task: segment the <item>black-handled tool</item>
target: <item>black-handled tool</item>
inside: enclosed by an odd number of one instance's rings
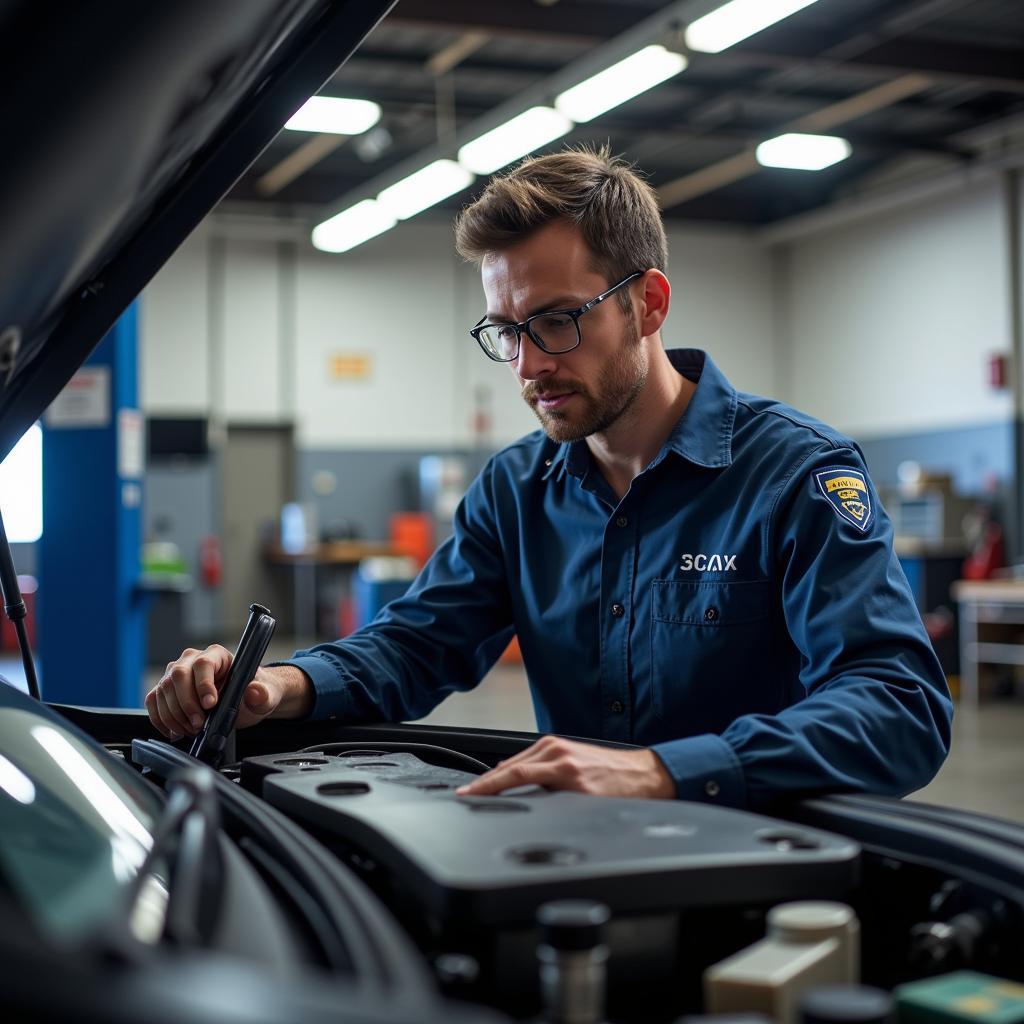
[[[262,661],[277,623],[267,608],[255,603],[250,606],[250,615],[234,655],[226,683],[220,691],[217,707],[208,715],[205,725],[193,742],[190,755],[214,767],[219,767],[235,724],[245,688],[254,677]]]

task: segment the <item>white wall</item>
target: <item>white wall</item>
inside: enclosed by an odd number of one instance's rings
[[[739,230],[672,226],[668,232],[670,250],[669,275],[673,285],[673,299],[669,319],[663,333],[666,347],[693,347],[706,349],[738,390],[776,397],[783,382],[779,376],[774,334],[774,310],[772,253],[756,243],[751,233]]]
[[[454,254],[449,224],[420,217],[343,256],[321,255],[301,240],[291,278],[277,241],[230,237],[230,230],[212,222],[195,233],[144,293],[142,304],[142,400],[146,411],[162,414],[204,414],[213,407],[244,423],[294,421],[299,446],[310,448],[454,448],[505,443],[536,426],[508,370],[483,358],[466,332],[484,309],[477,271]],[[988,387],[985,362],[991,353],[1010,350],[1010,314],[1005,205],[999,181],[992,181],[769,249],[741,230],[672,226],[669,233],[673,306],[664,334],[666,345],[706,347],[738,388],[782,398],[861,438],[1006,421],[1011,416],[1011,398]],[[366,380],[332,379],[329,370],[332,355],[368,355],[372,371]],[[473,437],[474,410],[480,400],[488,407],[492,427],[486,436]]]
[[[159,272],[141,298],[139,319],[140,401],[146,413],[164,415],[205,415],[210,407],[208,323],[210,304],[209,231],[201,224]]]
[[[296,418],[300,445],[308,447],[447,447],[459,439],[459,403],[455,391],[457,353],[454,290],[456,266],[450,252],[440,248],[438,233],[429,226],[410,224],[339,257],[307,251],[299,259],[295,364],[298,404]],[[372,369],[367,379],[337,380],[329,375],[331,354],[366,354]]]
[[[485,308],[477,270],[454,254],[450,224],[424,218],[405,224],[347,254],[327,256],[300,242],[294,276],[294,297],[288,299],[288,273],[277,241],[235,237],[214,222],[187,243],[143,294],[141,339],[144,409],[161,414],[202,414],[214,406],[230,420],[252,423],[295,419],[298,445],[308,448],[443,448],[499,445],[535,428],[536,420],[522,401],[510,370],[486,360],[467,333]],[[702,228],[670,230],[670,274],[675,288],[672,312],[664,334],[667,347],[705,346],[739,388],[773,394],[778,385],[772,342],[771,256],[744,232]],[[367,379],[336,379],[329,374],[332,355],[369,355],[371,371]],[[492,426],[486,436],[474,437],[474,413],[480,400],[486,404]]]
[[[215,368],[214,400],[219,399],[225,418],[231,421],[270,423],[290,419],[292,396],[288,369],[282,365],[281,322],[282,278],[284,271],[280,263],[277,242],[268,241],[227,239],[222,244],[222,299],[218,309],[219,321],[214,329],[224,342],[216,348],[218,358]]]
[[[788,294],[777,297],[786,306],[789,329],[780,341],[780,354],[789,370],[782,391],[787,401],[860,438],[1004,421],[1010,417],[1013,405],[1008,392],[995,392],[987,385],[987,356],[1011,350],[1011,332],[1005,206],[999,182],[995,180],[938,199],[789,244]]]

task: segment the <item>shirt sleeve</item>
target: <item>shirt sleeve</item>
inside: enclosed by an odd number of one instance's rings
[[[799,656],[797,674],[804,697],[776,715],[740,716],[718,736],[701,736],[660,744],[654,749],[675,779],[679,797],[764,809],[780,798],[841,791],[903,796],[927,784],[941,765],[949,749],[952,706],[946,680],[926,634],[904,574],[893,551],[891,522],[879,503],[858,450],[825,446],[811,453],[777,492],[768,531],[785,624]]]
[[[303,670],[312,681],[316,696],[310,718],[338,718],[350,722],[399,721],[423,717],[452,691],[471,689],[477,684],[512,636],[512,614],[496,521],[493,487],[493,463],[488,464],[471,486],[456,511],[453,534],[437,550],[403,597],[388,604],[373,622],[344,639],[296,652],[287,662]]]

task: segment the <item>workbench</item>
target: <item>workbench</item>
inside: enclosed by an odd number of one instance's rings
[[[979,666],[986,664],[1024,666],[1024,580],[1006,579],[1005,580],[957,581],[952,585],[952,593],[959,606],[961,684],[961,695],[964,703],[976,708],[979,700]]]
[[[397,553],[388,541],[339,540],[319,543],[299,550],[286,550],[277,541],[266,545],[263,551],[264,558],[270,565],[291,567],[293,576],[295,627],[296,635],[305,639],[321,637],[317,614],[317,574],[320,569],[338,567],[350,574],[363,559],[378,556],[390,556]]]

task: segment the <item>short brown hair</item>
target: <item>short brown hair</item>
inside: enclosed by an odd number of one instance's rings
[[[594,256],[596,271],[603,274],[611,285],[637,270],[667,270],[667,242],[654,190],[622,159],[612,156],[607,145],[597,149],[579,148],[537,158],[527,158],[506,173],[493,178],[480,196],[460,213],[455,223],[456,249],[465,259],[480,263],[488,253],[506,248],[553,221],[563,218],[577,225]]]

